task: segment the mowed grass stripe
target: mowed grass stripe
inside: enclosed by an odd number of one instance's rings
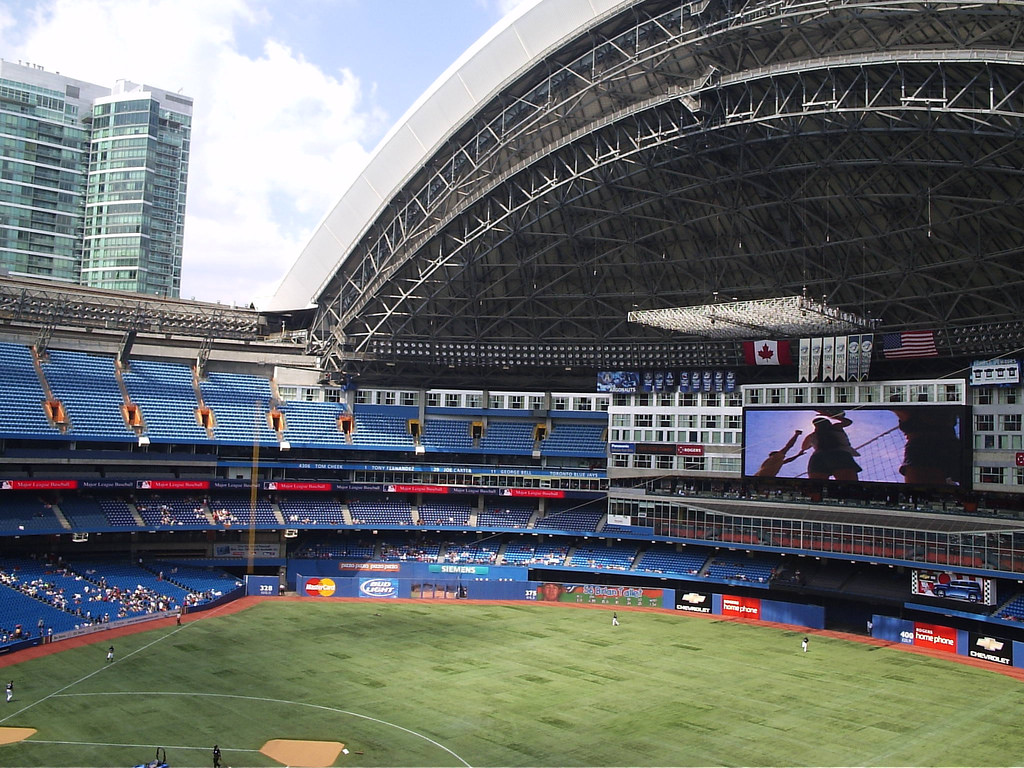
[[[384,723],[392,723],[440,743],[473,766],[914,765],[1008,765],[1020,762],[1024,741],[1016,722],[1024,696],[1019,682],[994,672],[927,657],[814,635],[807,654],[800,652],[802,632],[664,613],[624,612],[614,628],[607,612],[534,605],[503,606],[456,603],[323,602],[264,602],[241,613],[194,622],[178,632],[164,629],[118,639],[118,663],[82,680],[104,662],[105,642],[10,666],[5,673],[16,681],[19,707],[41,699],[70,684],[68,690],[8,719],[5,725],[37,728],[39,741],[204,746],[219,742],[233,768],[277,765],[254,750],[271,738],[338,740],[365,754],[339,757],[338,766],[458,766],[450,753]],[[121,747],[28,743],[0,746],[0,766],[129,766],[152,757]],[[206,763],[188,752],[168,760],[176,768]],[[345,711],[380,719],[382,724],[347,715]]]

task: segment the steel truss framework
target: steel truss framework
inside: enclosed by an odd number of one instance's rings
[[[871,320],[877,330],[935,328],[942,355],[1001,355],[1024,346],[1022,184],[1024,160],[1024,5],[1017,3],[736,2],[709,0],[684,4],[647,0],[551,54],[457,132],[392,201],[325,286],[311,333],[311,349],[334,371],[374,361],[506,366],[511,347],[541,365],[574,365],[735,364],[739,359],[736,341],[701,343],[626,322],[628,311],[708,303],[714,295],[745,300],[806,293]]]

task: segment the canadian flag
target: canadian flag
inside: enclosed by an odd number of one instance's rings
[[[792,365],[790,350],[790,345],[788,341],[761,340],[743,343],[745,361],[747,365]]]

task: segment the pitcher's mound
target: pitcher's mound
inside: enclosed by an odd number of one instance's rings
[[[332,766],[338,755],[344,747],[344,743],[336,742],[275,739],[265,743],[259,752],[285,765],[295,768],[328,768]]]
[[[0,744],[6,744],[18,742],[28,738],[36,733],[38,730],[31,728],[7,727],[0,727]]]

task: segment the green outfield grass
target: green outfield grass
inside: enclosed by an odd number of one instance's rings
[[[7,667],[0,674],[15,681],[17,697],[3,709],[0,725],[37,728],[31,740],[0,747],[1,766],[130,766],[152,758],[156,745],[165,747],[171,768],[211,765],[210,748],[218,742],[230,767],[279,765],[256,750],[273,738],[343,741],[351,751],[337,759],[337,766],[431,766],[1010,765],[1024,762],[1024,729],[1020,725],[1024,691],[1020,682],[998,673],[898,650],[812,635],[809,653],[800,652],[802,632],[659,612],[619,612],[621,625],[613,628],[609,611],[526,604],[519,606],[442,602],[421,604],[325,601],[267,601],[242,612],[118,638],[116,663],[105,664],[106,641]]]

